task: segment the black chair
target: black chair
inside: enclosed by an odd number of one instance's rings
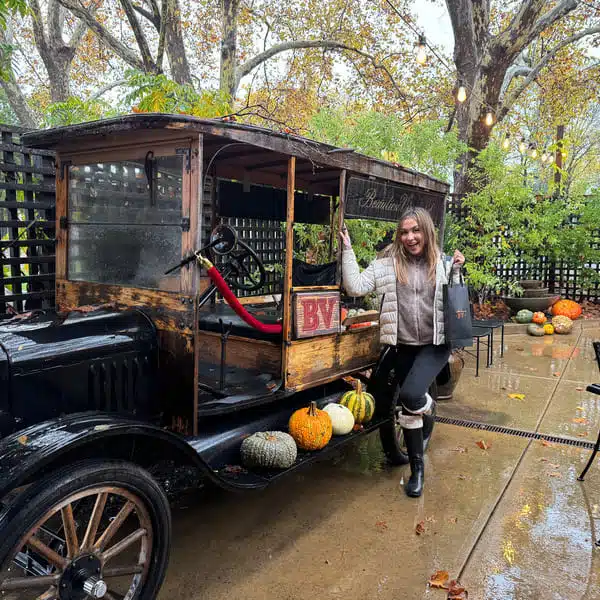
[[[479,357],[480,351],[480,343],[482,338],[487,338],[487,342],[483,343],[486,345],[486,367],[491,366],[491,349],[492,351],[491,338],[494,329],[489,328],[473,326],[473,337],[475,341],[476,349],[475,354],[465,348],[464,351],[470,355],[476,357],[476,372],[475,376],[479,377],[479,365],[480,361]]]
[[[472,322],[474,333],[476,329],[491,329],[490,338],[490,345],[489,364],[493,365],[493,355],[494,329],[501,328],[501,342],[500,357],[504,357],[504,328],[505,322],[499,319],[475,319],[473,310],[473,306],[471,303],[471,310]]]
[[[587,464],[581,474],[578,478],[579,481],[583,481],[586,474],[593,462],[600,448],[600,431],[598,437],[598,438],[593,449],[593,451]],[[598,395],[600,395],[600,383],[588,385],[586,390],[591,393]],[[592,343],[594,348],[599,368],[600,370],[600,341]]]

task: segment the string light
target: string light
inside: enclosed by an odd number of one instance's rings
[[[427,61],[426,44],[426,39],[424,35],[419,35],[418,43],[416,49],[416,62],[421,65],[425,65]]]
[[[536,159],[538,154],[537,148],[535,144],[531,143],[530,146],[529,154],[532,159]]]
[[[494,123],[494,116],[492,112],[490,111],[488,111],[485,118],[485,124],[489,127],[491,127]]]
[[[521,141],[519,144],[519,151],[522,155],[525,152],[526,148],[526,146],[524,138],[523,137]]]
[[[467,96],[466,89],[462,81],[459,80],[459,85],[456,98],[457,98],[458,102],[462,103],[466,100]]]
[[[510,146],[510,135],[508,134],[507,133],[502,143],[502,147],[504,150],[508,150]]]
[[[541,160],[543,164],[544,163],[548,160],[548,155],[545,149],[541,156]]]

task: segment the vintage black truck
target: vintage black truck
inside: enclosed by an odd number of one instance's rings
[[[379,359],[377,312],[344,320],[336,232],[343,219],[364,217],[394,221],[408,204],[426,206],[441,227],[447,186],[434,179],[383,161],[295,136],[238,124],[180,115],[136,115],[25,134],[26,145],[56,152],[56,310],[13,315],[0,320],[0,598],[15,600],[151,599],[156,597],[167,568],[171,531],[168,494],[209,482],[233,490],[261,489],[281,476],[378,428],[387,457],[398,465],[406,461],[400,430],[395,423],[394,376],[386,357]],[[240,466],[240,444],[251,432],[286,429],[291,412],[314,401],[321,406],[349,389],[348,375],[368,380],[371,371],[386,372],[375,392],[376,414],[363,428],[335,438],[321,451],[300,453],[288,470],[247,469]],[[294,257],[296,224],[322,224],[330,260],[325,264],[309,264]]]

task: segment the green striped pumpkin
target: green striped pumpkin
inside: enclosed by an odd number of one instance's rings
[[[345,393],[340,400],[340,404],[348,408],[353,415],[356,424],[368,423],[373,418],[375,407],[375,402],[372,395],[362,390],[361,382],[357,379],[357,385],[356,390],[352,390]]]

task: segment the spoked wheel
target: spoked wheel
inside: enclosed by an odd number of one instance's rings
[[[398,400],[399,388],[397,385],[390,408],[393,418],[379,428],[380,436],[383,449],[390,463],[394,465],[403,465],[409,462],[403,430],[399,423],[399,417],[401,410]],[[435,422],[435,409],[433,415],[424,415],[423,419],[424,453],[429,445]],[[437,396],[437,387],[435,383],[429,388],[429,393],[435,400]]]
[[[168,561],[171,523],[168,502],[160,487],[146,471],[132,464],[119,462],[86,462],[61,470],[28,488],[3,510],[0,516],[0,599],[5,600],[78,600],[102,598],[108,600],[155,599],[162,582]]]

